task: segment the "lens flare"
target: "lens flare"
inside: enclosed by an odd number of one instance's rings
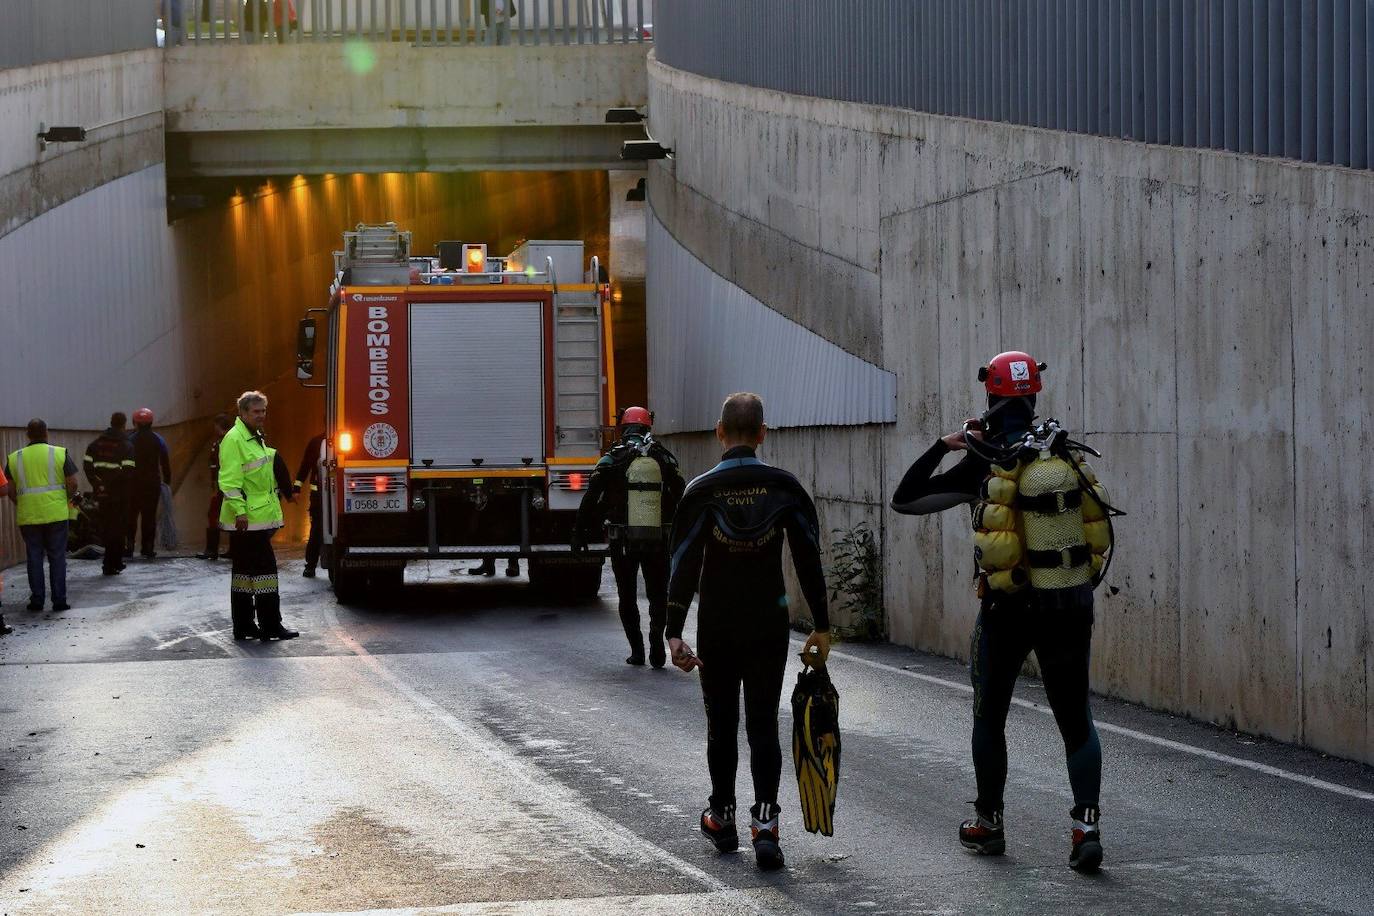
[[[375,51],[369,43],[364,41],[355,39],[346,43],[344,47],[344,54],[349,67],[358,75],[367,75],[375,68],[377,60]]]

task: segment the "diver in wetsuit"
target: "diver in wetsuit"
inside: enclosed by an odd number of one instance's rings
[[[976,817],[960,825],[960,844],[980,854],[997,855],[1004,853],[1003,796],[1007,773],[1005,724],[1017,677],[1029,652],[1035,651],[1048,700],[1063,739],[1073,797],[1070,866],[1079,871],[1095,871],[1102,859],[1098,804],[1101,778],[1101,748],[1089,705],[1089,658],[1094,615],[1093,588],[1098,583],[1111,539],[1104,492],[1075,457],[1016,448],[1032,430],[1043,365],[1019,350],[998,355],[980,374],[988,393],[988,410],[981,420],[968,420],[964,430],[939,438],[907,471],[890,502],[894,512],[922,516],[965,504],[974,504],[980,611],[971,642],[971,676],[974,688],[972,752],[977,784]],[[1027,495],[1025,468],[1046,467],[1053,460],[1080,471],[1067,473],[1068,485],[1046,502],[1046,495]],[[1067,511],[1083,515],[1067,527],[1072,544],[1056,543],[1062,550],[1038,551],[1034,542],[1035,526],[1059,526]],[[963,450],[964,456],[950,471],[935,474],[945,455]]]
[[[688,485],[674,519],[670,550],[672,557],[666,633],[674,664],[685,672],[699,667],[707,718],[707,756],[713,791],[699,826],[720,852],[736,849],[735,786],[740,691],[742,686],[755,797],[751,827],[758,865],[765,869],[781,868],[785,862],[779,846],[777,800],[782,760],[778,734],[778,713],[789,642],[790,617],[782,570],[783,539],[785,534],[815,627],[802,654],[809,664],[824,665],[830,647],[827,596],[819,549],[818,521],[812,500],[792,474],[759,462],[755,452],[766,436],[762,402],[755,394],[741,393],[726,399],[715,433],[725,450],[720,464]],[[689,605],[700,588],[696,653],[682,639]]]

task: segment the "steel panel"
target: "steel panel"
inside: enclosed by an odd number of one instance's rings
[[[821,0],[660,0],[656,12],[656,54],[665,64],[714,78],[787,92],[1141,140],[1368,167],[1374,145],[1374,18],[1370,0],[868,0],[853,5]]]
[[[778,427],[888,423],[896,420],[896,375],[854,356],[769,307],[713,271],[679,243],[649,211],[647,236],[648,298],[647,308],[650,401],[656,412],[656,431],[667,433],[713,429],[723,398],[738,390],[754,390],[764,398],[769,426]]]
[[[540,464],[545,458],[544,352],[544,309],[539,302],[415,303],[410,307],[412,463],[419,464],[428,458],[441,467],[474,467],[474,459],[483,459],[483,466],[520,466],[525,457]]]

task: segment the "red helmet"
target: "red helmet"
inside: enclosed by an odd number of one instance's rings
[[[132,417],[133,421],[136,425],[152,425],[155,419],[153,411],[150,408],[145,407],[135,410]]]
[[[1029,354],[1021,351],[1008,351],[995,356],[987,366],[979,369],[978,380],[984,383],[988,394],[1007,397],[1020,397],[1036,394],[1042,390],[1041,373],[1047,370],[1047,364],[1035,361]]]
[[[634,406],[624,410],[620,419],[621,426],[638,425],[652,428],[653,414],[644,407]]]

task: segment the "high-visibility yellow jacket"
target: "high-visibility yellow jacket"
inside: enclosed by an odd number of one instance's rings
[[[12,482],[16,488],[17,500],[16,522],[22,526],[60,522],[69,520],[69,501],[64,472],[68,460],[66,449],[38,441],[8,455],[8,464],[14,478]]]
[[[271,530],[282,526],[283,518],[273,465],[275,450],[265,445],[263,437],[250,431],[239,418],[220,442],[218,486],[224,497],[220,515],[220,529],[233,531],[238,516],[247,515],[248,530]]]

